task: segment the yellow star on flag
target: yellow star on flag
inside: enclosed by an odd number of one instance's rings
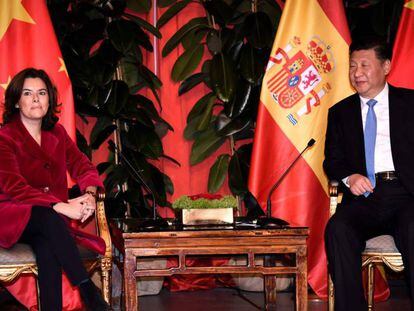
[[[11,80],[11,76],[8,76],[7,82],[2,84],[0,82],[0,86],[5,90],[9,84]]]
[[[408,2],[403,6],[405,7],[409,9],[410,9],[414,10],[414,0],[412,0]]]
[[[58,71],[59,72],[63,72],[61,71],[65,72],[66,76],[69,77],[68,73],[64,60],[60,57],[58,57],[59,61],[61,65]]]
[[[34,20],[31,17],[27,11],[22,4],[20,0],[0,0],[0,41],[1,41],[9,26],[13,20],[17,20],[28,23],[35,24]]]

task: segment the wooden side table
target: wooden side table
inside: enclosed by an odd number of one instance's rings
[[[176,274],[250,274],[255,273],[264,275],[266,310],[274,310],[276,306],[276,276],[283,274],[292,274],[296,276],[296,310],[307,311],[307,248],[306,241],[309,232],[308,228],[300,227],[291,227],[280,229],[226,230],[169,230],[158,232],[134,232],[133,226],[125,220],[118,220],[111,223],[113,242],[121,259],[121,272],[123,269],[124,301],[125,311],[138,311],[138,300],[136,278],[154,276],[170,276]],[[239,266],[240,265],[191,267],[186,265],[186,256],[215,256],[225,255],[229,256],[244,255],[247,259],[247,265]],[[178,266],[169,268],[152,270],[140,268],[137,264],[137,258],[154,257],[168,257],[175,256],[178,260]],[[294,264],[290,266],[275,266],[272,257],[277,254],[293,254],[295,258]],[[266,259],[264,265],[257,265],[254,257],[258,255],[265,255]]]

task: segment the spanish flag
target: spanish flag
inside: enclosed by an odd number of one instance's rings
[[[392,68],[388,78],[388,81],[395,86],[414,89],[414,79],[411,77],[414,69],[414,46],[412,42],[414,41],[414,0],[406,0],[403,8],[396,39],[394,44],[393,51]]]
[[[304,148],[312,137],[317,143],[306,151],[273,194],[272,199],[272,215],[288,221],[291,225],[306,226],[310,227],[310,236],[308,242],[308,268],[310,285],[319,296],[326,296],[327,282],[327,270],[323,234],[329,215],[328,181],[322,167],[327,119],[327,111],[333,105],[354,92],[350,85],[348,77],[348,66],[350,38],[342,1],[338,0],[287,0],[283,12],[263,82],[249,178],[249,188],[264,208],[270,189]]]
[[[45,70],[59,90],[61,106],[60,123],[63,124],[70,136],[75,139],[75,117],[73,101],[72,89],[67,70],[61,54],[48,11],[45,0],[0,0],[0,97],[1,103],[4,99],[4,92],[12,77],[21,70],[27,67],[33,67]],[[2,115],[2,108],[0,108],[0,115]]]

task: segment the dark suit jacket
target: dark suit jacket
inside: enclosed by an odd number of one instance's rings
[[[95,168],[85,155],[79,151],[62,126],[57,123],[51,131],[41,131],[41,146],[39,146],[26,129],[20,120],[20,116],[16,116],[0,130],[0,246],[8,248],[18,241],[29,220],[32,206],[37,205],[48,206],[52,203],[67,201],[67,187],[68,189],[66,170],[78,184],[82,191],[89,186],[103,187]],[[71,228],[72,233],[76,241],[83,241],[79,243],[100,252],[104,251],[105,245],[102,239]]]
[[[361,108],[359,94],[355,94],[346,98],[329,109],[328,118],[328,124],[326,136],[324,168],[327,174],[329,179],[341,180],[347,176],[357,173],[367,176],[366,171],[364,147],[363,126],[361,114]],[[390,136],[392,153],[395,170],[398,177],[405,188],[414,195],[414,91],[406,89],[393,87],[389,84],[389,106]]]

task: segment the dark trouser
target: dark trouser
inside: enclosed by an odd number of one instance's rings
[[[32,247],[35,254],[38,267],[38,278],[40,294],[41,311],[62,311],[62,268],[73,286],[78,285],[89,277],[81,262],[80,255],[76,245],[70,234],[66,224],[59,214],[49,207],[35,206],[32,209],[31,217],[21,237],[19,242],[28,244]]]
[[[364,249],[366,240],[379,235],[386,234],[392,235],[402,256],[405,269],[405,275],[409,286],[410,296],[414,297],[413,285],[414,279],[414,197],[405,190],[397,179],[392,181],[378,181],[374,192],[366,198],[362,196],[356,198],[347,204],[340,207],[328,222],[325,232],[325,240],[327,256],[329,264],[329,271],[333,279],[335,291],[335,310],[367,311],[367,304],[363,293],[361,266],[361,253]]]

